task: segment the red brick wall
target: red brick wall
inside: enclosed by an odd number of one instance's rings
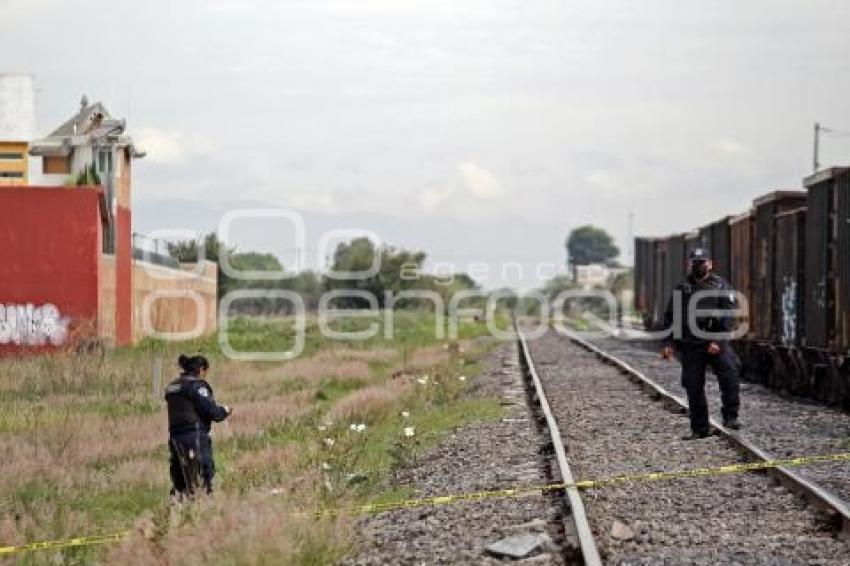
[[[93,331],[97,321],[100,255],[102,250],[101,193],[99,188],[89,187],[64,188],[23,186],[19,187],[0,187],[0,354],[33,347],[47,347],[67,344],[79,333]]]

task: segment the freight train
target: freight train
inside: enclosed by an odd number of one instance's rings
[[[696,247],[708,248],[714,261],[715,271],[749,299],[748,333],[732,344],[743,361],[743,378],[795,395],[805,396],[850,410],[850,167],[836,167],[820,171],[802,180],[805,190],[771,192],[753,200],[751,208],[742,214],[724,217],[692,231],[663,237],[635,237],[635,308],[642,315],[646,328],[656,330],[663,326],[663,314],[674,286],[685,276],[688,253]]]

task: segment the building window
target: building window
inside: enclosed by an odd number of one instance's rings
[[[23,172],[17,171],[0,171],[0,178],[22,179],[24,175]]]
[[[24,159],[23,153],[19,152],[0,152],[0,160],[5,160],[20,161]]]
[[[112,151],[108,149],[98,151],[97,158],[97,170],[100,175],[107,175],[113,172],[113,160]]]
[[[45,156],[43,159],[43,174],[71,174],[71,165],[69,157],[57,156]]]

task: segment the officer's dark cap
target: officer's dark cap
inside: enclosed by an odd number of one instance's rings
[[[697,248],[689,253],[688,258],[690,262],[706,261],[711,259],[708,250],[704,248]]]

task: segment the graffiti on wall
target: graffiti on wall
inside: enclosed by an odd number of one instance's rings
[[[68,318],[62,317],[58,308],[52,304],[45,304],[41,306],[14,304],[0,304],[0,345],[8,344],[34,346],[53,345],[60,345],[64,343],[68,334]]]
[[[782,325],[781,329],[782,337],[783,344],[792,344],[796,341],[797,318],[797,307],[796,303],[797,289],[797,282],[786,276],[784,279],[784,288],[781,299]]]

